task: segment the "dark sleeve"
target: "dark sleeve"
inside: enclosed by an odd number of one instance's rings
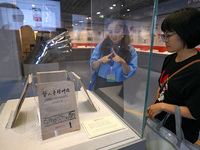
[[[197,118],[195,119],[200,120],[200,67],[199,67],[198,71],[194,73],[190,79],[189,83],[185,90],[186,97],[185,98],[185,105],[189,108],[190,112],[194,118]],[[186,83],[185,83],[186,85],[188,84]]]
[[[198,87],[197,87],[194,89],[193,90],[190,94],[190,95],[186,101],[185,102],[186,106],[189,108],[190,112],[195,119],[200,120],[200,86]]]

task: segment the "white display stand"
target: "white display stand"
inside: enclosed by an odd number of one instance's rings
[[[125,129],[106,134],[96,137],[90,139],[87,135],[82,125],[80,130],[76,131],[57,136],[46,140],[42,140],[41,137],[40,123],[38,121],[38,103],[37,96],[35,99],[34,97],[26,98],[21,109],[15,128],[11,129],[7,129],[6,126],[10,115],[17,105],[18,100],[9,100],[5,105],[0,115],[0,140],[1,150],[30,150],[28,149],[35,150],[55,150],[59,149],[66,150],[78,150],[83,149],[87,150],[102,149],[109,149],[122,147],[125,145],[131,145],[143,141],[128,125],[102,102],[99,97],[89,91],[88,92],[90,96],[94,102],[100,109],[98,112],[94,112],[92,109],[83,93],[79,91],[77,94],[78,100],[77,98],[78,109],[80,117],[80,122],[101,117],[110,115],[114,115],[125,127]]]

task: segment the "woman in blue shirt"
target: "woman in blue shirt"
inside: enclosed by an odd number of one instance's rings
[[[112,86],[121,85],[123,84],[123,81],[129,78],[133,75],[135,74],[137,67],[137,54],[133,46],[129,45],[129,40],[130,40],[127,27],[124,21],[115,19],[110,19],[107,25],[107,29],[108,35],[104,40],[97,45],[92,54],[90,61],[90,66],[92,70],[97,72],[98,74],[95,82],[94,89],[98,89],[99,88]]]

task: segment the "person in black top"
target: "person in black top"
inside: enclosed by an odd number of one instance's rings
[[[147,108],[147,115],[152,119],[156,118],[162,120],[167,112],[168,113],[172,114],[167,120],[164,126],[176,134],[175,128],[174,105],[178,105],[181,109],[182,121],[182,128],[186,139],[194,144],[198,139],[200,128],[200,61],[183,70],[175,75],[168,81],[160,95],[158,89],[155,100],[154,104]],[[185,65],[195,60],[200,59],[200,53],[195,47],[200,44],[200,10],[193,8],[183,8],[178,10],[166,17],[162,23],[161,28],[164,33],[161,37],[167,48],[167,51],[173,53],[165,58],[162,68],[162,72],[159,81],[160,88],[165,79],[172,75],[176,71]]]

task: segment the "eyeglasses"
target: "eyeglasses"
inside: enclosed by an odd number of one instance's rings
[[[108,34],[118,34],[123,31],[119,30],[108,30]]]
[[[177,33],[174,33],[176,32],[169,34],[161,34],[161,38],[163,42],[169,42],[169,38],[173,35]]]

